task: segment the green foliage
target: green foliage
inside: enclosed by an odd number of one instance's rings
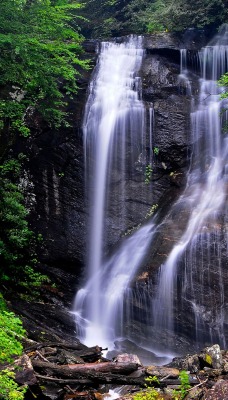
[[[226,73],[220,78],[218,82],[219,86],[221,86],[225,88],[225,91],[221,94],[221,98],[228,98],[228,72]]]
[[[228,133],[228,106],[227,102],[226,102],[224,107],[221,112],[222,131],[225,135],[226,134]],[[223,87],[224,88],[223,92],[220,97],[222,98],[220,99],[227,99],[228,97],[228,72],[222,76],[218,82],[218,85]]]
[[[13,361],[12,356],[15,355],[22,355],[22,346],[19,340],[25,336],[25,331],[22,326],[22,323],[20,319],[16,317],[14,313],[7,311],[5,302],[0,292],[0,363],[11,362]]]
[[[16,0],[1,0],[0,27],[0,70],[1,86],[7,88],[0,101],[0,128],[12,134],[18,132],[26,138],[30,132],[27,123],[28,118],[37,113],[51,126],[58,128],[66,123],[65,101],[64,96],[70,96],[77,91],[76,78],[79,74],[79,68],[88,68],[87,61],[79,60],[78,56],[82,53],[81,43],[82,37],[77,33],[78,28],[75,14],[80,6],[76,1],[58,0],[53,1],[47,0]]]
[[[197,0],[193,3],[190,3],[186,0],[176,0],[175,2],[171,0],[156,0],[152,2],[149,1],[143,2],[144,6],[140,9],[136,8],[136,12],[132,18],[132,23],[133,27],[140,27],[141,30],[145,32],[152,33],[162,31],[178,31],[193,27],[200,28],[211,25],[218,26],[223,22],[226,22],[228,17],[226,4],[225,0]],[[137,2],[134,0],[127,5],[127,9],[132,10],[132,6]]]
[[[148,388],[147,390],[141,391],[135,394],[133,398],[133,400],[164,400],[164,397],[158,393],[159,392],[152,388]]]
[[[188,371],[182,370],[179,375],[181,382],[181,386],[180,390],[181,394],[181,399],[184,399],[188,392],[188,391],[191,387],[189,381],[189,376],[187,372]]]
[[[82,12],[84,16],[89,18],[93,15],[92,20],[88,23],[84,22],[85,34],[94,37],[118,36],[131,33],[137,34],[144,33],[152,33],[168,31],[178,31],[193,27],[197,28],[208,27],[219,27],[223,22],[227,22],[228,18],[228,10],[226,4],[226,0],[195,0],[193,3],[186,0],[165,0],[141,0],[140,2],[137,0],[87,0],[84,8]]]
[[[26,218],[28,213],[24,204],[24,196],[22,190],[18,184],[19,175],[21,170],[21,165],[19,160],[13,159],[9,159],[0,166],[0,266],[0,280],[8,280],[8,277],[11,273],[17,280],[17,271],[21,269],[21,265],[23,265],[23,261],[28,260],[28,247],[31,250],[34,239],[34,234],[29,228]]]
[[[154,384],[155,384],[159,385],[160,383],[159,378],[158,380],[157,376],[150,376],[146,378],[145,377],[146,386],[149,387],[154,386]]]
[[[22,400],[24,399],[24,395],[27,389],[26,387],[19,387],[19,386],[14,380],[15,376],[14,372],[10,371],[7,369],[0,371],[0,399],[5,400]]]
[[[20,286],[25,288],[29,290],[30,288],[33,292],[34,295],[34,289],[38,289],[45,283],[50,283],[50,279],[45,275],[35,271],[33,267],[26,265],[23,269],[23,274],[24,274],[22,278],[24,280],[19,281],[18,283]],[[33,261],[35,262],[38,260],[34,259]]]
[[[27,291],[33,291],[38,289],[45,282],[49,282],[47,276],[35,271],[34,268],[37,263],[36,254],[36,241],[40,242],[43,240],[42,235],[35,236],[29,227],[27,219],[28,213],[24,203],[24,194],[22,189],[19,184],[19,179],[22,167],[21,163],[24,157],[21,153],[17,159],[10,158],[0,166],[0,284],[12,283],[19,286]]]
[[[142,390],[135,394],[133,398],[133,400],[164,400],[164,396],[155,389],[154,390],[154,386],[159,386],[160,382],[156,376],[149,376],[149,377],[145,379],[146,383],[146,390]],[[174,400],[182,400],[187,396],[188,392],[191,387],[189,383],[189,376],[187,372],[183,370],[184,371],[181,371],[179,376],[181,381],[180,390],[173,390],[172,395],[171,395],[166,398],[171,398]]]
[[[148,184],[149,184],[151,179],[153,170],[151,164],[149,164],[146,166],[145,175],[145,183]]]
[[[154,206],[153,204],[146,215],[146,218],[149,218],[154,214],[158,207],[158,204],[154,204]]]
[[[121,23],[118,19],[118,11],[122,8],[124,4],[124,0],[86,0],[85,2],[82,0],[81,1],[84,7],[79,10],[79,14],[85,19],[80,21],[80,25],[83,33],[86,37],[107,38],[111,36],[118,36],[121,31]]]
[[[159,148],[158,147],[154,147],[153,149],[153,153],[157,156],[159,153]]]
[[[25,337],[25,330],[23,329],[21,320],[13,313],[8,311],[5,302],[1,293],[0,294],[0,364],[4,363],[9,363],[13,361],[13,356],[20,356],[22,353],[22,346],[20,340]],[[24,394],[26,391],[26,387],[19,387],[15,381],[13,380],[15,376],[14,372],[5,369],[0,372],[0,399],[11,400],[24,400]]]
[[[145,386],[146,386],[146,390],[142,390],[134,395],[133,398],[133,400],[164,400],[163,396],[156,390],[155,390],[153,386],[159,386],[159,382],[160,383],[157,377],[155,376],[150,376],[144,379],[146,383]]]

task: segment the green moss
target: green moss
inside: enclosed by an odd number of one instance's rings
[[[212,359],[210,355],[208,354],[205,355],[205,360],[207,364],[212,365]]]

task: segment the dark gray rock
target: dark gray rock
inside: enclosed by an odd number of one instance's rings
[[[161,34],[150,38],[154,42],[153,53],[146,55],[141,71],[142,81],[142,96],[145,101],[147,111],[153,104],[155,115],[154,138],[154,146],[159,147],[159,154],[153,169],[153,176],[149,185],[145,185],[145,169],[148,162],[147,156],[143,159],[140,151],[133,154],[135,162],[135,169],[127,172],[125,184],[125,191],[119,197],[118,201],[108,205],[106,244],[108,253],[120,240],[122,236],[144,222],[153,206],[171,203],[182,190],[185,180],[185,172],[188,165],[191,144],[189,138],[189,114],[191,103],[189,97],[181,93],[178,78],[180,66],[179,45],[180,40],[175,35],[167,34]],[[27,167],[28,177],[33,186],[33,207],[30,214],[31,225],[37,232],[42,234],[45,243],[39,255],[44,263],[74,272],[79,276],[85,261],[87,230],[87,209],[84,190],[84,162],[82,133],[81,129],[87,88],[91,72],[83,73],[79,80],[79,94],[73,101],[69,99],[69,110],[72,114],[71,121],[73,125],[73,129],[63,129],[55,132],[43,126],[39,118],[31,113],[29,122],[34,131],[31,137],[27,142],[26,149],[29,159]],[[113,178],[110,190],[115,198],[115,192],[122,193],[122,188],[119,179],[119,169],[112,172]],[[92,56],[94,62],[96,56],[95,51],[99,44],[97,41],[85,41],[84,46],[86,51],[85,56]],[[119,217],[120,211],[124,207],[127,220],[123,223]],[[132,146],[129,140],[126,144],[130,159],[132,156]],[[145,39],[145,48],[150,49],[148,35]],[[165,52],[160,54],[162,48]]]
[[[175,50],[179,50],[185,48],[192,50],[199,50],[208,43],[209,36],[206,31],[194,29],[189,29],[184,32],[162,32],[154,34],[145,35],[144,40],[144,47],[148,50],[156,50],[165,49],[166,53],[170,49]]]

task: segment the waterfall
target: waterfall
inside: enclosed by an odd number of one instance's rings
[[[187,95],[191,95],[191,85],[190,81],[188,77],[187,60],[187,50],[185,49],[181,49],[180,52],[180,69],[179,80],[179,84],[181,89],[184,88],[185,90]]]
[[[181,320],[186,310],[193,317],[186,329],[190,330],[193,341],[200,343],[216,341],[225,346],[224,323],[224,292],[221,259],[222,247],[227,240],[228,233],[222,230],[220,225],[225,211],[227,177],[228,139],[222,132],[222,122],[227,119],[228,110],[221,115],[222,108],[227,106],[227,100],[221,100],[222,88],[217,85],[217,81],[228,68],[227,28],[198,53],[198,60],[201,70],[199,95],[194,98],[191,83],[191,75],[188,70],[188,52],[183,48],[180,53],[181,65],[179,79],[179,92],[192,98],[191,129],[193,148],[185,191],[158,226],[154,217],[122,239],[112,256],[106,254],[109,237],[109,210],[115,208],[117,221],[126,234],[125,222],[127,211],[125,203],[127,179],[140,164],[141,172],[153,164],[153,131],[156,124],[156,114],[150,102],[147,113],[140,96],[141,81],[137,75],[143,58],[142,37],[130,37],[124,42],[102,43],[99,58],[90,87],[83,125],[86,172],[86,184],[90,215],[86,284],[77,292],[73,311],[75,316],[78,336],[88,346],[98,345],[112,349],[114,342],[126,338],[135,342],[138,334],[138,345],[163,355],[159,341],[165,343],[165,351],[174,354],[176,350],[177,337],[181,331]],[[184,223],[174,236],[174,244],[164,264],[160,266],[157,279],[147,280],[131,285],[157,233],[167,222],[173,221],[174,231],[177,217],[181,219],[184,214]],[[145,327],[144,338],[138,330],[140,324]],[[119,189],[111,193],[117,182]],[[132,320],[140,323],[133,328]],[[215,292],[217,301],[212,300]],[[145,190],[145,180],[141,188]],[[149,181],[151,191],[153,186]]]
[[[218,87],[217,80],[228,70],[228,32],[226,28],[214,41],[200,51],[199,56],[201,68],[200,91],[198,105],[191,115],[192,125],[192,134],[194,146],[192,158],[192,166],[188,176],[187,186],[185,192],[174,207],[187,210],[189,216],[186,228],[179,241],[173,248],[166,261],[161,267],[159,273],[159,281],[156,295],[152,303],[154,319],[154,329],[166,330],[171,339],[169,345],[173,347],[172,333],[178,332],[178,316],[173,313],[181,314],[182,306],[184,302],[188,303],[189,313],[194,313],[195,323],[195,341],[219,341],[221,345],[225,346],[224,331],[224,290],[221,275],[221,256],[222,236],[219,221],[224,210],[226,197],[228,146],[227,137],[222,134],[221,117],[221,110],[227,104],[226,100],[221,101],[220,95],[223,89]],[[220,300],[214,305],[213,290],[220,292]],[[206,323],[209,328],[207,337],[202,337],[201,332]],[[211,303],[210,311],[206,311],[205,304],[206,299]],[[216,276],[212,276],[211,269],[216,262]],[[201,293],[197,293],[198,282],[203,289]],[[186,58],[182,55],[186,69]]]
[[[135,232],[133,236],[126,239],[124,243],[114,255],[105,261],[105,247],[107,232],[107,204],[119,203],[111,191],[111,184],[117,179],[121,181],[121,196],[124,196],[126,173],[130,172],[136,161],[134,148],[142,159],[145,155],[146,140],[145,127],[145,111],[143,103],[140,99],[140,79],[136,76],[143,58],[142,41],[141,37],[131,37],[123,43],[102,43],[99,60],[90,88],[90,92],[87,103],[84,122],[84,144],[85,150],[87,189],[89,193],[90,215],[90,224],[91,230],[89,243],[88,276],[86,285],[76,294],[74,309],[79,337],[86,345],[100,345],[111,347],[115,338],[122,335],[124,294],[144,256],[154,232],[154,225],[150,224]],[[118,213],[119,221],[125,220],[125,206],[121,204]],[[126,156],[126,141],[131,143],[131,154]],[[152,133],[152,115],[151,123],[150,136]]]

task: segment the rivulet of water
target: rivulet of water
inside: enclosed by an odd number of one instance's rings
[[[221,112],[228,102],[220,99],[223,88],[218,86],[217,81],[228,69],[228,32],[227,27],[210,44],[199,52],[199,58],[201,67],[200,90],[198,105],[193,111],[191,116],[192,124],[192,137],[194,145],[192,157],[192,166],[188,176],[188,183],[184,194],[176,205],[187,209],[189,214],[188,222],[185,230],[177,243],[173,248],[164,265],[160,268],[157,294],[153,300],[154,327],[171,332],[176,331],[174,310],[181,313],[182,301],[189,301],[189,310],[195,314],[195,326],[190,327],[195,331],[196,340],[200,340],[200,331],[206,322],[211,326],[208,333],[207,340],[216,340],[225,345],[223,328],[224,318],[224,292],[221,274],[221,248],[222,244],[221,231],[218,221],[221,213],[224,213],[226,196],[228,151],[228,141],[222,130],[222,122]],[[219,304],[214,304],[213,286],[220,292],[220,298]],[[216,275],[212,279],[210,272],[214,262],[216,265]],[[185,53],[182,52],[182,59],[184,63],[184,70],[186,75],[186,64]],[[211,303],[211,315],[206,310],[205,303]],[[180,265],[184,264],[185,271],[180,272]],[[187,79],[188,94],[192,94]],[[200,285],[201,293],[196,291]],[[177,276],[182,275],[182,280]]]

